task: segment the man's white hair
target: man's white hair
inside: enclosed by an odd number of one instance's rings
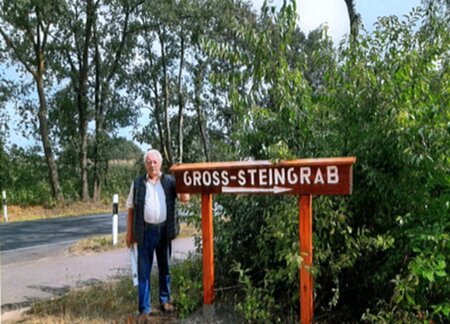
[[[157,157],[160,163],[162,164],[163,159],[161,154],[158,150],[154,149],[149,149],[148,151],[144,153],[143,160],[144,164],[146,164],[146,160],[148,155],[151,154],[156,154]]]

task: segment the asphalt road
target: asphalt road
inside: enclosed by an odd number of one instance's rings
[[[20,249],[33,248],[40,246],[47,245],[61,244],[67,242],[73,242],[92,235],[99,235],[112,233],[112,214],[104,214],[102,215],[95,215],[64,218],[46,219],[33,221],[8,223],[0,225],[0,252]],[[119,213],[119,232],[126,229],[125,213]]]
[[[0,260],[2,265],[24,261],[29,261],[56,254],[65,249],[70,245],[79,240],[91,236],[108,234],[112,233],[112,214],[103,214],[97,215],[50,219],[22,222],[13,222],[0,225]],[[126,230],[126,226],[125,213],[119,213],[119,233]]]

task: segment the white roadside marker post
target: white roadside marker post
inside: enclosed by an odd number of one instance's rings
[[[118,240],[118,194],[114,194],[113,197],[113,207],[112,226],[112,244],[115,245],[117,244]]]
[[[8,221],[8,214],[7,207],[6,192],[5,190],[2,191],[3,213],[6,224]]]

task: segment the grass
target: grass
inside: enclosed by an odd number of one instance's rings
[[[104,201],[93,202],[89,201],[90,202],[77,202],[65,203],[51,207],[39,206],[22,206],[14,205],[8,206],[8,222],[27,221],[41,219],[61,217],[67,217],[85,215],[107,213],[112,213],[112,204]],[[2,209],[2,214],[1,221],[4,222],[3,211]]]
[[[133,316],[136,310],[136,290],[132,284],[131,278],[125,278],[117,281],[94,285],[80,289],[74,290],[59,298],[47,301],[44,301],[33,304],[27,314],[27,322],[34,323],[119,323],[127,322],[128,316]]]
[[[121,249],[126,247],[125,240],[126,233],[120,233],[118,236],[118,241],[116,245],[112,245],[112,234],[104,235],[92,236],[78,241],[74,244],[69,247],[68,250],[69,253],[77,255],[81,255],[87,253],[99,253],[108,251],[112,250]]]

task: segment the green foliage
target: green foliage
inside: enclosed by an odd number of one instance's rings
[[[259,159],[288,159],[293,157],[356,156],[357,162],[354,168],[353,194],[347,198],[320,197],[314,200],[314,241],[315,315],[323,321],[349,321],[414,322],[431,320],[442,324],[448,316],[449,284],[448,233],[450,229],[450,154],[449,72],[449,28],[442,18],[443,12],[429,9],[415,9],[402,21],[395,17],[381,18],[372,34],[361,35],[351,48],[341,48],[337,56],[327,51],[328,68],[323,70],[313,84],[308,76],[314,73],[304,67],[301,60],[320,62],[321,51],[308,51],[293,42],[302,40],[291,27],[287,8],[278,15],[266,8],[262,31],[236,30],[237,36],[256,46],[230,50],[226,44],[205,44],[211,55],[227,57],[232,63],[238,56],[243,73],[222,75],[223,81],[230,84],[229,98],[242,120],[241,126],[233,135],[240,144],[238,156]],[[219,266],[221,274],[242,284],[247,297],[237,304],[248,321],[278,321],[282,314],[298,314],[298,276],[298,249],[295,212],[297,206],[287,199],[238,197],[219,199],[224,208],[222,219],[216,223],[217,256],[225,263]],[[308,48],[329,48],[327,38],[312,38]],[[292,48],[299,49],[298,62],[289,61]]]
[[[179,313],[180,318],[185,318],[199,307],[202,303],[203,290],[202,271],[202,263],[200,258],[192,256],[187,259],[175,267],[172,267],[172,284],[174,289],[173,297],[176,302],[176,306]]]
[[[449,195],[449,133],[446,129],[449,119],[447,106],[449,74],[448,69],[436,63],[449,60],[449,51],[441,45],[449,42],[448,27],[427,15],[435,12],[414,11],[405,23],[400,22],[394,17],[381,19],[374,34],[361,38],[359,48],[344,53],[345,63],[330,79],[334,92],[329,92],[327,102],[332,119],[341,122],[335,127],[342,130],[341,147],[358,157],[358,164],[356,168],[354,193],[351,200],[354,219],[352,226],[366,227],[371,235],[393,240],[394,244],[387,250],[364,255],[359,259],[375,267],[363,269],[369,279],[367,289],[372,286],[373,305],[379,305],[378,300],[385,306],[374,312],[378,315],[391,313],[398,320],[414,317],[442,322],[448,309],[446,300],[450,294],[447,281],[442,275],[448,272],[448,238],[444,233],[448,232],[450,224]],[[422,17],[437,23],[423,25],[415,35],[416,23]],[[327,142],[334,146],[339,143],[330,138]]]
[[[0,157],[2,167],[0,172],[1,178],[1,190],[7,190],[8,204],[29,205],[45,205],[49,206],[54,203],[48,181],[48,169],[39,147],[34,147],[27,149],[20,148],[16,146],[6,149],[2,146]],[[110,160],[108,164],[107,175],[103,181],[103,187],[102,198],[110,201],[113,194],[118,194],[122,198],[127,198],[131,183],[136,176],[145,172],[142,160],[142,152],[134,144],[120,141],[115,142],[110,154],[119,154],[120,150],[124,159],[116,160]],[[67,148],[59,157],[58,162],[61,185],[66,201],[77,201],[80,197],[80,190],[81,182],[78,176],[77,152]]]
[[[246,275],[246,271],[241,268],[239,264],[237,264],[234,270],[239,274],[239,282],[243,284],[244,298],[236,304],[236,310],[242,313],[247,321],[260,322],[267,322],[273,320],[273,315],[269,312],[276,307],[274,297],[267,293],[266,287],[255,287],[250,276]]]
[[[107,160],[118,160],[137,161],[142,159],[143,153],[141,149],[134,143],[122,137],[116,137],[109,139],[108,146],[109,148],[107,156]]]
[[[26,150],[13,145],[9,152],[4,151],[2,156],[3,160],[2,169],[2,190],[6,190],[7,194],[8,204],[17,204],[21,205],[36,204],[48,205],[52,203],[51,192],[47,179],[48,175],[47,167],[44,159],[39,152],[39,148],[33,147]]]
[[[2,167],[0,170],[0,190],[6,190],[6,188],[10,188],[11,186],[12,178],[11,180],[11,175],[9,171],[10,163],[9,156],[6,150],[5,149],[3,142],[0,141],[0,165],[1,163]]]
[[[300,262],[297,231],[298,225],[298,213],[293,199],[287,197],[276,203],[270,197],[224,197],[219,200],[220,205],[224,206],[223,214],[218,214],[215,220],[215,258],[221,262],[216,263],[216,272],[223,276],[221,284],[233,286],[233,281],[237,280],[241,284],[243,291],[240,295],[246,298],[237,298],[237,308],[248,321],[276,321],[280,322],[289,317],[295,318],[295,312],[279,306],[289,304],[298,298],[298,269]],[[228,213],[233,210],[233,214]]]
[[[126,199],[129,193],[131,183],[136,176],[145,173],[143,169],[143,164],[141,158],[136,161],[116,161],[118,162],[111,161],[107,173],[107,175],[104,181],[104,189],[102,193],[104,198],[110,200],[114,194],[119,194],[119,197]]]
[[[275,202],[269,198],[262,198],[257,201],[258,206],[262,205],[260,217],[258,234],[251,233],[245,234],[245,227],[241,228],[240,236],[234,238],[253,241],[255,245],[255,250],[260,251],[245,262],[239,259],[234,262],[235,266],[230,269],[237,273],[239,281],[243,286],[245,298],[238,299],[237,310],[242,312],[246,320],[254,322],[276,322],[295,321],[295,308],[290,310],[282,307],[297,302],[299,286],[298,282],[301,259],[299,254],[298,235],[298,211],[296,207],[295,199],[288,198]],[[241,249],[245,249],[249,245],[238,241],[242,245]]]

